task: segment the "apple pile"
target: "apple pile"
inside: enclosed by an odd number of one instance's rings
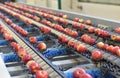
[[[40,21],[40,18],[36,16],[30,14],[17,9],[4,5],[3,6],[5,7],[16,12],[21,14],[34,20],[38,22]]]
[[[81,40],[84,41],[84,42],[92,45],[96,43],[96,40],[87,34],[84,34],[81,36]]]
[[[0,32],[4,35],[2,36],[6,39],[4,40],[10,41],[14,40],[13,39],[12,35],[2,26],[0,24]]]
[[[73,77],[76,78],[94,78],[89,74],[82,68],[78,68],[79,69],[75,69],[73,72]]]
[[[9,21],[5,21],[5,22],[10,24],[10,26],[23,36],[26,37],[28,36],[28,32],[21,27],[11,22],[11,24]],[[4,19],[8,19],[8,18],[4,16],[1,14],[0,15],[2,15],[3,19],[4,21]],[[8,36],[6,34],[3,36]],[[11,19],[9,19],[9,20],[10,20]]]
[[[108,52],[109,52],[118,56],[120,56],[120,47],[118,46],[116,46],[105,44],[102,42],[98,42],[97,45],[97,47]]]
[[[114,29],[115,32],[120,34],[120,27],[118,27]]]

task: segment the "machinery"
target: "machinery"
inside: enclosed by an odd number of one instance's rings
[[[0,27],[1,35],[0,39],[1,50],[0,50],[3,54],[1,55],[5,63],[5,64],[10,76],[13,77],[19,78],[20,76],[23,78],[35,78],[36,76],[26,66],[20,58],[24,56],[19,55],[17,51],[15,46],[12,46],[12,42],[16,42],[17,43],[28,52],[28,53],[33,59],[36,62],[40,65],[42,69],[48,72],[49,76],[49,78],[74,78],[73,75],[73,71],[78,68],[84,68],[88,74],[92,75],[93,78],[120,78],[120,55],[118,50],[116,54],[112,53],[112,51],[108,49],[104,50],[100,48],[97,46],[99,42],[103,42],[104,44],[108,44],[108,46],[112,45],[115,47],[120,47],[120,40],[115,38],[120,36],[118,32],[114,30],[119,27],[120,22],[105,19],[101,18],[97,18],[92,16],[83,15],[75,13],[59,10],[61,11],[48,8],[40,7],[33,5],[21,3],[17,3],[7,2],[4,4],[0,4]],[[92,54],[95,50],[100,51],[103,55],[102,60],[96,61],[92,59]],[[95,34],[96,33],[92,33],[88,32],[89,27],[93,27],[97,30],[98,29],[103,31],[108,34],[107,35],[100,32]],[[81,39],[81,37],[86,34],[87,34],[92,37],[95,41],[96,42],[86,41]],[[74,47],[69,45],[70,40],[72,40],[75,42],[79,43],[79,47],[75,48],[75,44],[74,43]],[[89,22],[77,22],[75,19],[73,22],[74,17],[81,18],[88,21]],[[46,49],[42,50],[39,46],[40,42],[44,42],[47,46],[47,48],[43,47],[41,47]],[[10,38],[12,37],[6,37],[5,33],[7,32],[12,35],[13,39]],[[37,40],[32,42],[31,42],[30,38],[33,37]],[[80,25],[80,28],[74,27],[74,23],[76,27],[76,25]],[[11,67],[15,69],[14,71],[9,70]],[[87,37],[85,39],[90,40]],[[84,46],[84,49],[80,48]],[[16,48],[19,49],[19,47]],[[61,17],[60,15],[61,12]]]

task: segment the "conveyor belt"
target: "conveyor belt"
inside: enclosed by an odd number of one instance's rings
[[[0,24],[5,27],[8,32],[10,32],[11,35],[13,35],[14,39],[23,47],[26,49],[36,62],[40,64],[44,70],[45,70],[50,74],[48,75],[52,78],[64,78],[62,77],[66,78],[65,77],[62,73],[63,72],[56,71],[59,70],[54,67],[48,62],[47,63],[47,59],[44,59],[44,57],[36,52],[35,54],[35,51],[33,49],[28,46],[28,44],[27,44],[21,39],[11,30],[10,31],[10,27],[9,29],[1,20],[0,23]],[[39,56],[38,57],[38,55],[39,55]]]
[[[113,55],[105,52],[103,51],[102,50],[103,54],[103,58],[114,65],[117,65],[119,67],[120,64],[119,63],[120,59]],[[49,28],[53,31],[51,32],[55,34],[58,36],[62,34],[64,33],[62,33],[51,28]],[[84,43],[82,43],[88,47],[88,51],[93,52],[91,51],[97,49],[95,48]],[[42,25],[42,24],[39,23],[32,20],[33,23],[37,26],[38,26],[38,27]],[[77,41],[79,40],[76,40],[76,39],[64,34],[64,35],[68,37],[68,39],[73,39]],[[32,19],[30,19],[21,15],[19,16],[21,16],[30,20]],[[35,56],[37,55],[33,55],[33,57]],[[28,50],[30,49],[27,47],[25,47],[29,49]],[[32,54],[32,52],[29,53]],[[6,10],[8,10],[7,8]],[[36,58],[38,58],[37,56]],[[83,58],[85,58],[84,56]],[[3,7],[2,6],[2,8],[3,8]],[[11,12],[12,12],[12,11],[11,10]],[[23,44],[23,46],[24,46],[24,45]],[[109,57],[111,58],[108,58]],[[87,60],[88,60],[88,59],[87,58]],[[44,65],[44,64],[43,63],[43,65]]]

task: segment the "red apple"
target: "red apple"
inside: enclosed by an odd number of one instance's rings
[[[78,37],[78,32],[76,31],[72,31],[71,36],[76,37]]]
[[[83,24],[81,24],[80,27],[81,30],[84,30],[85,29],[85,25]]]
[[[120,58],[120,49],[117,49],[116,52],[117,56],[119,56]]]
[[[29,38],[30,43],[34,43],[33,44],[37,42],[37,38],[33,36]]]
[[[104,43],[102,42],[98,42],[97,45],[97,47],[101,49],[104,45]]]
[[[29,55],[24,55],[22,58],[22,62],[26,64],[29,60],[32,60],[32,57]]]
[[[81,78],[79,77],[86,73],[86,72],[83,68],[79,68],[73,71],[73,77],[76,78]]]
[[[112,50],[113,55],[114,54],[117,54],[118,49],[120,49],[118,46],[115,46]]]
[[[79,28],[81,24],[74,22],[72,23],[72,27],[77,28]]]
[[[27,31],[23,30],[23,32],[21,32],[24,37],[27,37],[29,33]]]
[[[89,27],[88,30],[88,32],[93,33],[95,29],[94,27]]]
[[[107,48],[109,45],[108,44],[104,44],[102,48],[103,50],[107,50]]]
[[[35,63],[35,61],[33,60],[29,60],[26,64],[27,68],[29,68],[29,66],[33,63]]]
[[[82,43],[78,42],[75,42],[74,45],[74,49],[77,50],[77,46]]]
[[[75,17],[73,20],[76,22],[79,22],[79,18]]]
[[[106,48],[106,49],[108,52],[112,52],[113,47],[114,49],[113,45],[111,45]]]
[[[39,50],[45,50],[47,47],[45,43],[44,42],[40,42],[37,47],[38,47]]]
[[[92,59],[95,60],[101,60],[103,56],[103,55],[100,51],[96,50],[97,51],[93,51],[92,54]]]
[[[39,64],[35,62],[32,62],[29,67],[29,68],[32,74],[33,73],[37,73],[35,72],[41,69],[41,68]]]
[[[86,52],[86,48],[83,44],[79,44],[77,47],[77,51],[82,53]]]
[[[105,31],[102,32],[102,37],[108,37],[109,36],[109,32]]]
[[[120,27],[118,27],[113,30],[117,33],[120,33]]]
[[[91,25],[91,20],[86,20],[86,24],[89,25]]]
[[[36,78],[48,78],[48,72],[44,70],[37,70],[35,76],[36,74]]]
[[[120,42],[120,36],[116,36],[115,40],[116,42]]]
[[[94,78],[92,76],[86,73],[81,76],[79,77],[82,78]]]
[[[21,57],[22,59],[23,56],[28,54],[26,50],[22,48],[20,49],[19,49],[17,53],[19,57]]]
[[[68,46],[73,47],[75,43],[76,42],[72,39],[68,41]]]
[[[61,17],[64,15],[61,13],[59,13],[58,16]]]

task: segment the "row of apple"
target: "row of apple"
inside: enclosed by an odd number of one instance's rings
[[[43,70],[41,66],[36,62],[32,59],[32,58],[28,53],[22,46],[15,42],[11,42],[10,44],[13,48],[17,54],[21,59],[21,60],[25,65],[26,63],[26,66],[30,69],[31,73],[32,73],[36,74],[36,78],[48,78],[48,74],[47,71]],[[13,38],[11,34],[2,26],[0,26],[0,31],[3,35],[7,41],[9,41],[13,40]]]
[[[19,33],[20,33],[23,37],[27,37],[28,36],[28,32],[24,30],[22,27],[18,26],[17,25],[11,22],[11,23],[8,22],[11,21],[10,19],[4,16],[3,14],[0,13],[0,14],[2,17],[0,17],[0,18],[3,18],[4,21],[7,23],[10,24],[11,27],[16,30]],[[2,33],[5,33],[3,35],[5,39],[10,41],[10,40],[13,40],[12,36],[5,30],[2,27],[0,29]],[[42,42],[38,44],[38,46],[37,46],[39,50],[43,50],[46,49],[46,44]],[[29,40],[31,43],[34,43],[37,42],[37,39],[35,37],[30,37]],[[44,29],[47,29],[45,31],[43,30],[45,33],[48,33],[48,31],[51,31],[48,28],[45,28],[43,27]],[[8,21],[5,21],[5,19],[8,20]],[[44,47],[41,47],[41,46],[44,46]],[[4,19],[4,18],[6,18]]]
[[[39,20],[40,22],[40,18],[34,15],[32,15],[28,13],[21,11],[11,7],[1,4],[3,6],[9,9],[21,14],[26,16],[38,22]]]
[[[108,37],[109,35],[112,36],[110,37],[112,41],[113,40],[119,42],[120,41],[120,36],[114,35],[114,34],[110,35],[107,31],[101,29],[98,29],[98,28],[95,29],[94,27],[85,27],[86,25],[83,24],[77,23],[76,22],[81,21],[81,23],[85,21],[82,20],[82,21],[80,19],[77,18],[74,18],[74,20],[75,22],[72,23],[72,25],[73,27],[77,27],[81,29],[84,30],[85,28],[87,28],[88,32],[92,32],[92,33],[95,32],[95,34],[101,36],[101,37]],[[45,12],[45,14],[44,13],[40,13],[42,15],[46,16],[48,18],[48,17],[52,17],[53,18],[52,16],[48,14],[48,15],[46,14],[47,11],[42,11]],[[119,33],[119,27],[118,28],[115,28],[115,32],[118,32]],[[33,11],[32,12],[39,13],[35,11],[36,10],[38,11],[38,8],[37,9],[33,9]],[[91,21],[89,20],[86,21],[86,23],[91,24]],[[25,10],[28,10],[29,7],[26,6],[24,6],[27,7]],[[61,19],[59,20],[60,22],[64,20],[62,20]],[[21,6],[18,6],[17,8],[21,7]],[[64,23],[67,24],[67,23]],[[31,7],[30,7],[31,8]],[[22,9],[22,8],[21,8]],[[62,15],[62,14],[61,14]],[[55,18],[56,19],[56,18]],[[61,20],[61,21],[60,21]]]
[[[65,14],[61,13],[57,14],[56,12],[45,10],[41,10],[38,8],[34,8],[30,6],[25,6],[25,7],[35,10],[43,12],[49,14],[57,16],[64,18],[64,17],[67,18],[69,17]],[[85,22],[83,18],[82,20],[80,17],[80,19],[76,17],[72,19],[74,20],[73,21],[81,23],[86,23],[84,24],[91,25],[92,24],[91,20],[86,20]],[[117,33],[120,33],[120,27],[118,27],[113,30]]]
[[[44,24],[50,25],[50,26],[55,28],[56,29],[61,30],[59,31],[64,31],[66,34],[76,37],[78,36],[78,33],[75,31],[68,28],[65,29],[61,26],[57,24],[53,24],[49,21],[43,19],[42,22]],[[11,8],[11,10],[12,10],[12,9]]]
[[[120,57],[120,46],[115,46],[103,43],[104,42],[99,42],[98,44],[97,42],[97,47],[101,49],[111,53],[116,55]]]
[[[81,28],[79,29],[83,30],[87,29],[89,33],[95,33],[95,35],[96,35],[106,38],[104,37],[109,37],[110,35],[111,34],[106,31],[98,28],[93,27],[89,26],[91,27],[86,27],[86,25],[79,23],[74,22],[73,21],[72,26],[76,28]],[[61,18],[62,19],[57,18],[57,19],[55,18],[54,17],[54,16],[44,13],[40,13],[40,15],[42,15],[46,17],[47,18],[52,18],[54,21],[54,19],[57,20],[58,19],[58,22],[60,22],[64,21],[63,24],[65,23],[66,25],[68,22],[69,21],[65,21]],[[112,40],[119,42],[120,40],[120,36],[115,35],[111,35],[110,39],[111,37],[111,41]],[[31,12],[31,11],[37,13],[39,13],[34,10],[36,9],[31,10],[29,9],[28,8],[27,6],[24,6],[24,7],[25,9],[23,9],[28,11],[29,10]],[[23,7],[22,6],[17,6],[17,8],[21,7],[22,10]],[[76,17],[74,20],[78,21],[78,20]],[[88,19],[86,23],[89,23],[89,21]],[[61,29],[63,28],[61,27],[60,27]],[[37,8],[36,10],[38,10]],[[14,7],[15,7],[15,6],[14,5]],[[26,7],[27,7],[27,8],[25,8]],[[50,24],[49,23],[49,25],[50,25]]]

